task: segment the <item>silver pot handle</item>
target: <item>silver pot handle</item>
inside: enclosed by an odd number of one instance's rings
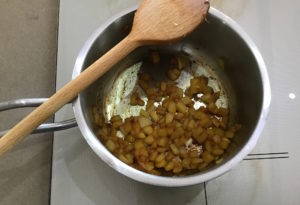
[[[45,102],[48,98],[29,98],[25,99],[20,99],[3,102],[0,102],[0,112],[2,111],[19,108],[28,107],[36,107],[40,105]],[[41,133],[53,131],[57,131],[71,128],[77,126],[76,120],[74,118],[72,119],[59,122],[49,123],[45,123],[41,125],[36,129],[32,132],[35,133]],[[0,131],[0,137],[2,136],[10,130],[6,130],[4,131]]]

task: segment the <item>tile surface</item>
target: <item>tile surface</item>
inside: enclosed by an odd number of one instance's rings
[[[19,98],[42,97],[48,97],[55,91],[56,71],[57,33],[58,11],[58,0],[41,0],[37,1],[31,0],[24,1],[14,0],[0,0],[0,102]],[[37,205],[49,203],[50,182],[51,174],[52,144],[52,134],[41,134],[30,136],[6,155],[0,159],[0,205],[23,204]],[[24,117],[31,109],[18,109],[0,113],[0,130],[4,130],[11,127]]]
[[[137,183],[117,173],[101,161],[85,142],[77,128],[62,132],[55,133],[53,159],[53,174],[51,200],[51,204],[86,204],[90,205],[101,204],[198,204],[219,205],[224,204],[237,205],[242,204],[249,205],[272,204],[277,205],[286,204],[299,205],[300,197],[298,193],[300,177],[300,162],[299,139],[300,127],[296,125],[300,120],[299,98],[300,92],[299,78],[300,50],[300,35],[299,12],[300,2],[296,0],[286,2],[278,0],[212,0],[212,5],[237,21],[253,40],[260,50],[267,65],[271,82],[272,94],[272,101],[269,118],[259,141],[252,154],[266,154],[249,156],[243,161],[231,171],[216,179],[206,183],[205,188],[201,185],[187,189],[170,189],[156,188]],[[57,87],[60,87],[70,80],[74,63],[77,55],[84,42],[95,29],[116,12],[129,6],[139,1],[108,0],[100,1],[76,1],[66,0],[61,4],[60,11],[59,43],[58,54],[58,70]],[[62,120],[73,116],[71,107],[67,108],[56,114],[56,119]],[[207,196],[205,201],[205,189]],[[273,155],[267,153],[278,153]]]

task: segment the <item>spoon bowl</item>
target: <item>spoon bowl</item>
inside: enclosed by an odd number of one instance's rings
[[[179,40],[181,39],[190,33],[204,20],[206,15],[209,8],[209,0],[162,0],[160,1],[146,0],[141,3],[139,8],[135,14],[133,23],[132,30],[129,36],[136,40],[142,41],[144,43],[151,44],[167,42]]]

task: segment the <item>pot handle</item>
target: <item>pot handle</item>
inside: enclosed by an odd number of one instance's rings
[[[2,111],[19,108],[28,107],[36,107],[40,105],[45,102],[48,98],[27,98],[23,99],[20,99],[3,102],[0,102],[0,112]],[[78,126],[74,117],[73,119],[71,119],[59,122],[49,123],[45,123],[41,125],[32,132],[33,133],[41,133],[53,131],[57,131],[67,129]],[[6,130],[4,131],[0,131],[0,137],[7,133],[10,130]]]

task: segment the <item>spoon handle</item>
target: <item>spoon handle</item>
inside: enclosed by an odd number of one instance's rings
[[[16,125],[6,134],[0,139],[0,156],[15,146],[19,142],[22,140],[47,119],[51,116],[58,110],[66,104],[75,98],[79,93],[85,89],[94,82],[114,65],[136,48],[139,46],[139,43],[128,36],[118,44],[96,61],[86,69],[77,77],[68,83],[53,95],[45,102],[33,111],[28,115],[21,121]]]

